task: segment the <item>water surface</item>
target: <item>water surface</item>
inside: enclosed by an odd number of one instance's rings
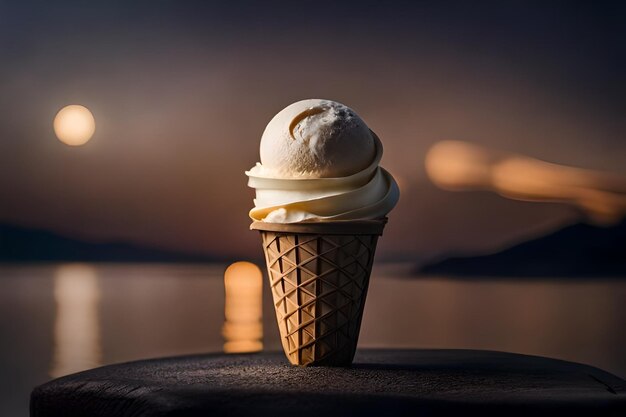
[[[0,266],[0,416],[24,416],[28,414],[28,400],[31,388],[54,377],[101,365],[144,358],[223,350],[224,300],[223,265],[51,264],[38,266]],[[572,281],[547,279],[519,280],[504,279],[470,280],[409,276],[405,265],[381,265],[374,269],[361,332],[360,347],[466,348],[498,350],[546,356],[594,365],[626,378],[626,304],[626,281],[602,278]],[[269,292],[266,284],[263,290],[263,349],[281,349]]]

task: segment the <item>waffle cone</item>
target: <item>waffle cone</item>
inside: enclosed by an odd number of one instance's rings
[[[286,356],[293,365],[307,366],[311,365],[346,366],[350,365],[355,354],[374,255],[378,238],[382,233],[386,219],[376,220],[297,224],[283,224],[255,222],[250,227],[261,232],[272,294],[282,343]]]

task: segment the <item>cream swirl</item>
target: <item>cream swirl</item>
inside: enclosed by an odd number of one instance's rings
[[[256,190],[255,206],[249,213],[250,218],[256,221],[276,223],[317,222],[380,219],[393,209],[399,198],[399,189],[393,177],[385,170],[379,166],[383,150],[380,140],[374,133],[370,131],[374,140],[376,152],[374,158],[366,168],[351,175],[340,177],[314,178],[301,177],[283,178],[272,177],[270,172],[260,162],[245,174],[249,177],[248,185]]]

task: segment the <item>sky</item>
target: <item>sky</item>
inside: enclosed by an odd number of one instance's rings
[[[452,192],[439,189],[426,176],[423,160],[429,147],[441,140],[459,140],[562,164],[626,175],[626,5],[621,2],[335,2],[319,1],[281,2],[31,2],[0,1],[0,222],[49,230],[89,241],[121,240],[165,248],[245,259],[260,256],[260,237],[247,229],[254,191],[247,187],[244,172],[257,162],[261,134],[272,116],[293,101],[308,98],[333,99],[352,107],[379,136],[384,146],[382,165],[398,178],[402,195],[380,242],[379,256],[384,259],[408,260],[454,253],[484,253],[580,220],[581,214],[569,205],[515,201],[487,192]],[[54,115],[67,104],[83,104],[94,113],[97,133],[85,146],[70,148],[57,140],[51,127]]]

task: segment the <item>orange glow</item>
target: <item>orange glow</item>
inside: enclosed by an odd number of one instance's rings
[[[525,201],[560,202],[574,205],[585,211],[592,220],[601,223],[613,223],[619,221],[626,213],[626,179],[612,174],[550,163],[521,155],[497,151],[476,145],[458,141],[441,141],[432,146],[426,156],[425,165],[428,176],[439,187],[450,190],[468,190],[477,189],[493,191],[505,197]]]
[[[236,262],[229,266],[224,273],[225,295],[225,320],[222,331],[225,342],[223,348],[225,353],[257,352],[263,349],[262,302],[262,282],[263,278],[261,270],[254,264],[247,262]]]

